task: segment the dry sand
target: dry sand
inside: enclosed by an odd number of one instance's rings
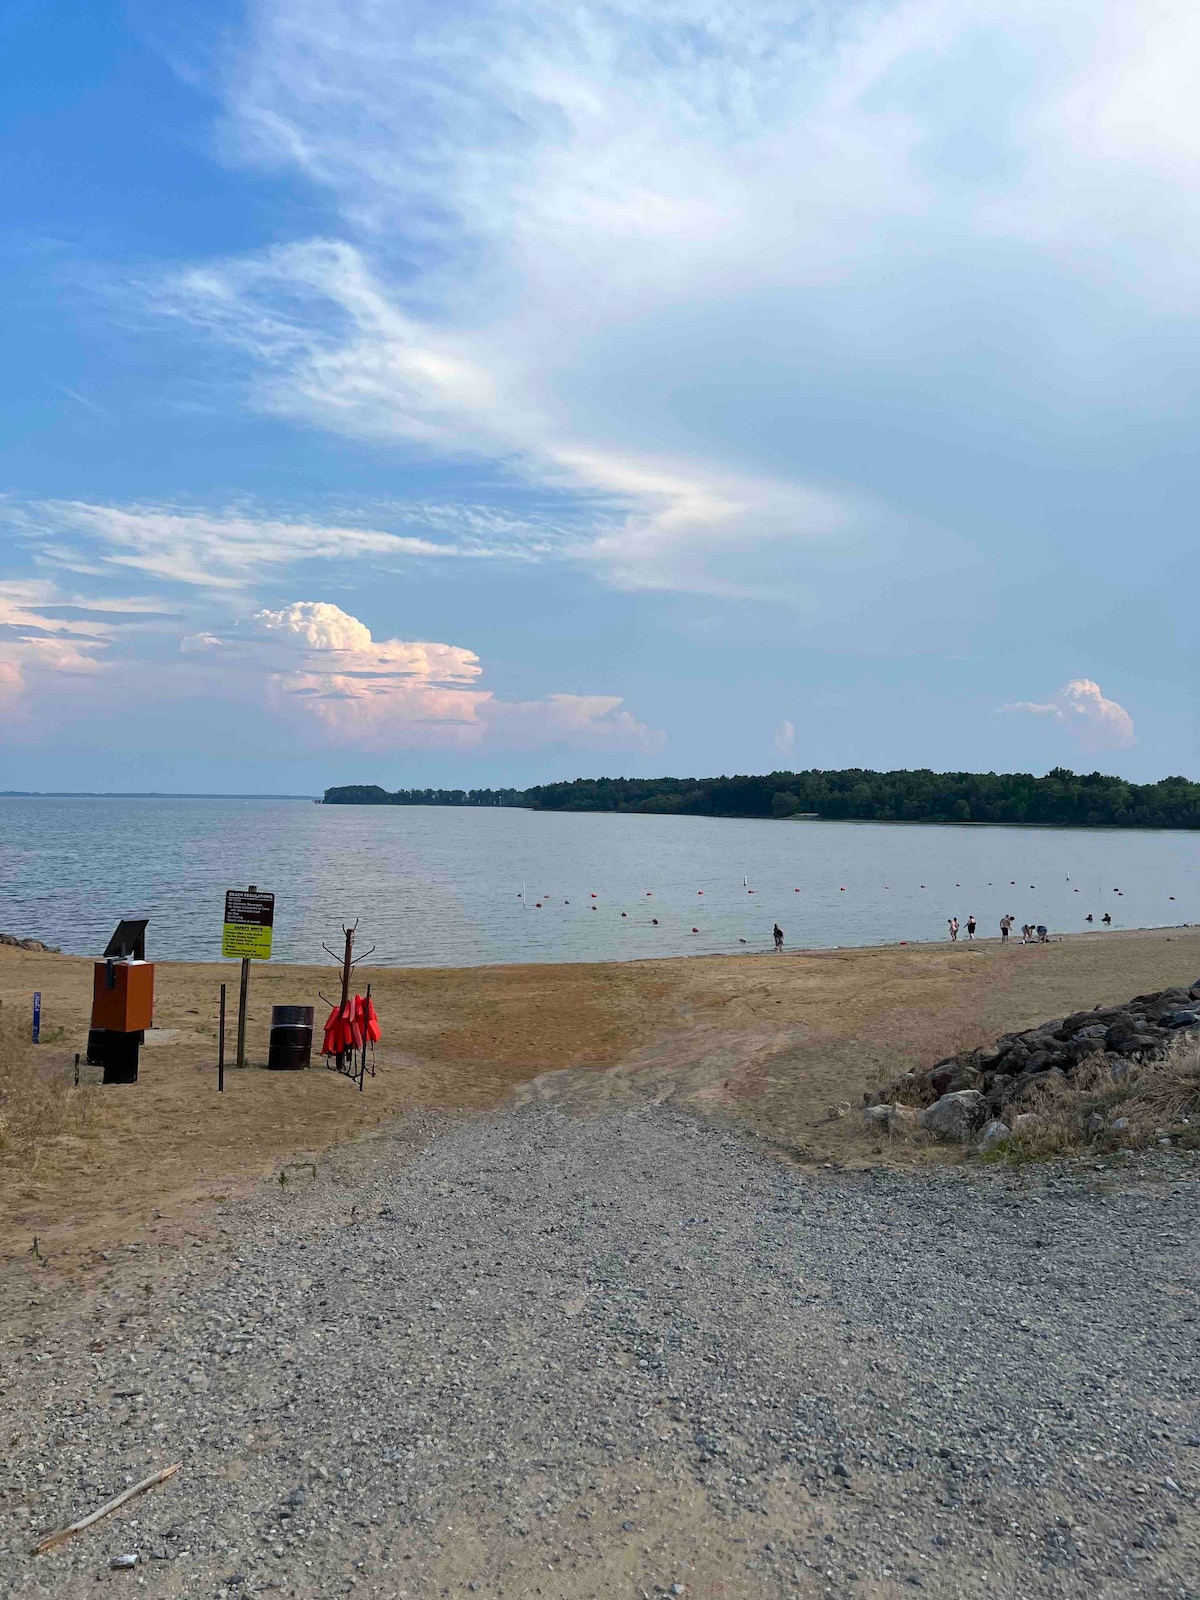
[[[669,1102],[748,1124],[804,1162],[877,1163],[881,1158],[846,1109],[895,1072],[1051,1016],[1200,977],[1200,929],[1082,936],[1046,946],[967,944],[594,964],[362,971],[373,987],[384,1033],[376,1075],[363,1092],[319,1064],[305,1074],[264,1071],[271,1004],[314,1003],[333,990],[328,969],[260,964],[252,972],[247,1070],[229,1070],[225,1095],[215,1093],[217,993],[223,979],[235,1004],[237,965],[163,963],[157,969],[156,1032],[148,1036],[138,1085],[72,1090],[60,1126],[21,1127],[21,1106],[0,1107],[10,1126],[0,1133],[0,1261],[18,1262],[36,1248],[66,1274],[151,1227],[156,1235],[202,1230],[210,1204],[394,1117],[422,1109],[467,1112],[494,1107],[510,1098],[551,1097],[583,1108],[623,1099]],[[25,1028],[33,990],[43,992],[43,1045],[22,1054],[20,1070],[67,1083],[87,1037],[91,962],[2,948],[0,995],[9,1038]],[[930,1152],[898,1149],[887,1160],[930,1160]]]

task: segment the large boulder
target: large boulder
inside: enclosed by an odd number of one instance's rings
[[[978,1085],[980,1074],[973,1066],[957,1057],[951,1057],[935,1065],[926,1075],[927,1081],[934,1094],[939,1097],[951,1092],[973,1088]]]
[[[940,1139],[964,1143],[986,1118],[986,1107],[983,1094],[973,1088],[945,1094],[931,1106],[919,1113],[920,1125]]]
[[[915,1108],[902,1103],[883,1103],[864,1108],[862,1119],[864,1129],[880,1133],[894,1134],[906,1126],[912,1127],[917,1125],[919,1114]]]
[[[1012,1137],[1012,1131],[1007,1123],[1000,1119],[992,1119],[986,1123],[981,1132],[976,1147],[979,1152],[985,1152],[1000,1145],[1007,1143]]]
[[[1126,1057],[1150,1053],[1162,1047],[1166,1037],[1163,1030],[1153,1028],[1140,1019],[1131,1019],[1126,1022],[1118,1022],[1109,1027],[1105,1036],[1106,1052]]]
[[[1050,1092],[1067,1086],[1069,1081],[1065,1073],[1059,1067],[1053,1067],[1048,1070],[1034,1074],[1025,1074],[1014,1082],[1005,1103],[1026,1101],[1035,1094],[1046,1091]]]
[[[1105,1030],[1100,1029],[1097,1036],[1089,1030],[1081,1033],[1064,1045],[1062,1055],[1066,1071],[1079,1062],[1092,1056],[1104,1054],[1104,1042]]]

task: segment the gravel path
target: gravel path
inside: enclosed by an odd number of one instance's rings
[[[79,1325],[53,1320],[2,1358],[0,1408],[7,1458],[0,1467],[0,1587],[17,1594],[96,1595],[98,1583],[166,1595],[534,1595],[576,1597],[819,1595],[1200,1596],[1200,1169],[1163,1158],[1138,1174],[1026,1179],[997,1174],[796,1173],[753,1139],[657,1107],[577,1119],[536,1104],[487,1118],[432,1124],[337,1155],[312,1181],[274,1189],[226,1213],[227,1253],[208,1267],[180,1259],[164,1281],[139,1287],[137,1259],[82,1307]],[[127,1483],[178,1459],[184,1466],[171,1482],[48,1555],[31,1559],[34,1536],[96,1507]],[[110,1558],[137,1553],[133,1570],[109,1571]]]

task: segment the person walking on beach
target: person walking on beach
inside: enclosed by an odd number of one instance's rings
[[[952,942],[957,942],[959,927],[959,923],[956,916],[952,916],[948,920],[949,935]]]
[[[966,925],[968,940],[973,941],[975,937],[977,923],[973,914],[969,914]]]
[[[1002,943],[1008,942],[1010,932],[1015,920],[1011,914],[1005,914],[1000,921],[1000,928]]]
[[[773,929],[774,944],[776,953],[781,953],[783,948],[784,934],[780,926],[776,923]]]

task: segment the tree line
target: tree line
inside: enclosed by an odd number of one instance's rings
[[[779,771],[764,775],[649,779],[617,778],[582,779],[518,789],[412,789],[389,792],[374,784],[336,787],[325,790],[325,804],[353,804],[513,806],[544,810],[788,819],[799,817],[852,820],[1066,826],[1200,829],[1200,785],[1178,776],[1143,785],[1100,773],[1080,774],[1058,767],[1042,778],[1022,773],[938,773],[925,769],[879,772],[866,769]]]

